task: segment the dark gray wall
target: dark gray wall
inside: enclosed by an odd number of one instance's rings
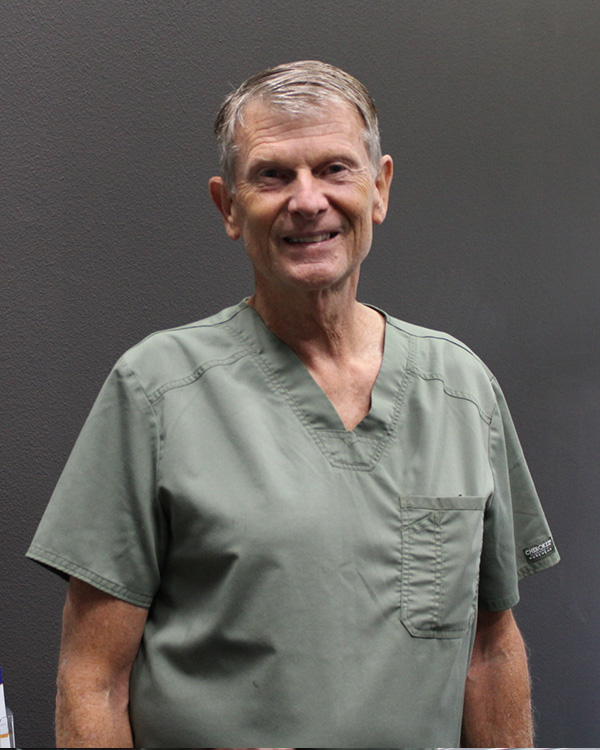
[[[52,741],[53,685],[64,584],[22,557],[100,383],[122,350],[153,330],[194,320],[240,299],[252,286],[242,246],[228,242],[206,194],[206,181],[216,170],[210,123],[223,94],[253,71],[289,59],[320,58],[348,69],[369,86],[379,106],[385,150],[397,160],[392,208],[364,270],[362,297],[409,321],[447,330],[468,342],[496,372],[508,396],[529,461],[564,560],[560,566],[524,582],[517,616],[530,646],[540,745],[600,745],[600,673],[598,573],[600,365],[599,280],[600,264],[600,3],[596,0],[308,0],[298,3],[269,0],[78,2],[74,0],[3,0],[0,4],[1,375],[0,655],[21,746],[49,746]]]

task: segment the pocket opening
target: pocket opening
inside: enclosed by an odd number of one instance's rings
[[[483,534],[483,513],[487,498],[468,496],[446,497],[408,496],[399,498],[401,521],[400,590],[400,619],[412,636],[430,638],[461,638],[468,632],[475,613],[479,578],[479,566]]]

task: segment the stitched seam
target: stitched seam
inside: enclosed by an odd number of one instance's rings
[[[383,428],[381,438],[373,439],[378,446],[375,450],[369,462],[355,463],[346,462],[336,459],[332,459],[332,463],[341,468],[360,468],[360,470],[371,471],[374,469],[379,459],[391,440],[397,429],[397,425],[401,414],[409,381],[409,376],[416,354],[416,344],[413,337],[409,337],[408,342],[409,350],[407,358],[407,365],[400,384],[395,402],[391,420],[389,425]]]
[[[267,363],[263,361],[257,352],[252,358],[264,373],[267,381],[278,394],[283,397],[285,401],[299,419],[302,424],[311,435],[320,449],[329,460],[334,461],[333,457],[321,439],[318,433],[313,427],[308,418],[284,385]]]
[[[465,633],[465,626],[450,628],[445,627],[441,620],[444,602],[443,578],[444,574],[444,546],[442,528],[443,509],[431,513],[421,520],[407,526],[402,520],[400,529],[401,547],[399,576],[400,582],[400,618],[409,627],[409,631],[418,637],[450,638],[459,637]],[[430,618],[419,624],[419,615],[413,611],[415,587],[411,580],[415,560],[411,551],[416,549],[417,543],[414,538],[418,532],[426,529],[430,530],[430,540],[434,556],[431,573],[431,587]],[[400,508],[401,512],[405,509],[400,498]],[[469,508],[468,511],[479,512]]]
[[[319,434],[332,438],[337,438],[344,442],[348,439],[347,435],[353,433],[348,433],[342,430],[338,430],[325,428],[315,427],[314,429],[319,432]],[[370,444],[375,444],[379,442],[379,438],[357,435],[353,435],[352,442],[360,442]]]
[[[212,328],[227,324],[239,314],[243,312],[246,308],[242,307],[239,309],[234,310],[230,317],[224,320],[209,322],[204,322],[200,321],[195,323],[159,330],[151,333],[134,346],[133,349],[155,336],[167,333],[182,331],[192,330],[200,328]]]
[[[410,331],[398,324],[398,322],[388,318],[388,322],[398,330],[412,338],[425,339],[431,339],[441,341],[461,349],[473,357],[478,362],[485,366],[482,360],[467,346],[458,340],[450,337],[442,333],[436,334],[436,332],[419,334],[413,331]]]
[[[484,610],[495,611],[499,611],[513,608],[518,603],[520,599],[519,593],[518,592],[506,597],[487,600],[485,597],[479,597],[479,607]]]
[[[411,587],[409,586],[411,575],[410,557],[408,554],[408,550],[412,544],[412,534],[413,530],[409,526],[403,536],[402,564],[400,573],[401,575],[403,595],[402,608],[402,616],[414,627],[409,616],[411,599],[410,595]]]
[[[439,381],[442,385],[444,392],[451,397],[467,401],[473,404],[477,409],[483,421],[490,425],[492,417],[485,412],[472,395],[449,387],[446,383],[443,375],[436,373],[426,373],[420,370],[417,366],[412,366],[411,372],[426,381]]]
[[[409,374],[413,366],[416,355],[416,343],[412,337],[409,337],[408,342],[409,349],[407,359],[406,369],[403,375],[394,407],[390,424],[384,431],[384,435],[379,444],[379,448],[374,452],[372,469],[389,443],[396,430],[404,402],[409,380]]]
[[[382,428],[382,438],[372,438],[357,436],[359,440],[370,440],[378,446],[374,451],[369,461],[347,461],[335,457],[324,443],[319,432],[326,432],[315,427],[308,416],[254,345],[246,353],[250,355],[265,375],[269,384],[285,400],[331,465],[337,468],[366,471],[372,471],[396,430],[409,381],[410,369],[414,362],[416,351],[416,344],[413,337],[403,331],[408,337],[409,352],[407,358],[407,366],[398,389],[398,393],[389,426]],[[243,332],[236,330],[234,326],[227,325],[232,334],[244,346],[249,349],[250,342]]]
[[[442,603],[442,585],[443,563],[442,524],[442,511],[437,511],[434,516],[435,526],[435,595],[435,602],[433,620],[435,628],[442,629],[441,619]]]
[[[37,552],[38,561],[54,566],[58,567],[64,572],[77,577],[77,573],[85,573],[88,579],[106,587],[116,593],[126,594],[131,598],[135,598],[139,601],[149,605],[152,601],[152,596],[142,592],[134,590],[100,575],[89,569],[71,560],[44,548],[36,545],[32,545],[31,552]]]
[[[163,452],[164,442],[164,436],[161,429],[160,422],[153,403],[146,392],[137,375],[131,367],[126,362],[124,357],[122,361],[135,381],[147,402],[153,416],[154,424],[158,445],[158,449],[155,462],[155,495],[158,496],[158,489],[160,481],[160,470]]]
[[[333,458],[309,420],[307,416],[297,403],[288,390],[269,365],[264,359],[254,345],[252,350],[248,350],[245,354],[251,356],[253,360],[265,375],[267,382],[284,400],[296,415],[301,423],[313,438],[320,449],[330,462],[334,462]],[[232,334],[236,338],[241,342],[243,346],[249,347],[250,342],[244,333],[231,326],[227,326]]]
[[[362,464],[361,468],[354,463],[354,466],[363,470],[372,471],[375,467],[382,454],[387,447],[396,431],[404,403],[409,381],[409,377],[416,357],[416,344],[414,337],[408,336],[408,350],[406,369],[402,377],[389,426],[384,428],[382,437],[378,439],[378,445],[373,454],[370,462]],[[353,465],[346,462],[335,462],[335,465],[343,468]]]
[[[517,569],[518,580],[522,580],[524,578],[553,566],[559,562],[559,555],[556,549],[552,553],[543,558],[523,565]]]
[[[157,389],[148,397],[151,404],[155,404],[169,391],[178,388],[184,387],[193,383],[202,377],[206,372],[215,367],[229,365],[250,354],[248,351],[239,351],[227,358],[210,361],[201,365],[185,377],[165,384]]]
[[[352,462],[336,458],[327,447],[317,429],[313,425],[310,419],[269,365],[257,353],[253,355],[253,359],[263,372],[268,382],[275,391],[281,396],[296,415],[303,426],[307,431],[323,454],[332,465],[338,468],[366,471],[372,470],[374,466],[374,461],[368,462]]]
[[[317,446],[332,465],[337,465],[336,461],[314,428],[308,417],[276,374],[261,355],[261,353],[254,348],[253,352],[248,352],[252,357],[254,361],[264,374],[268,383],[284,400],[296,415],[303,426],[313,439]],[[244,334],[233,327],[229,327],[232,334],[246,346],[248,346],[248,339]]]
[[[326,446],[321,438],[320,432],[324,433],[327,430],[319,430],[313,426],[312,422],[301,407],[267,363],[262,360],[257,354],[254,358],[258,365],[266,375],[267,379],[280,395],[284,398],[330,463],[337,468],[365,471],[373,471],[383,451],[389,442],[396,428],[408,383],[409,367],[405,372],[399,389],[390,425],[383,429],[383,434],[381,438],[358,438],[364,440],[370,440],[378,446],[369,461],[348,461],[336,458]],[[408,362],[412,362],[414,358],[414,345],[410,338]]]
[[[488,426],[488,460],[490,472],[492,478],[493,486],[491,494],[491,501],[494,501],[496,497],[497,485],[496,475],[492,459],[492,442],[493,422],[493,418],[500,407],[496,403],[496,405]]]

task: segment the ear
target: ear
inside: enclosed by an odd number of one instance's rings
[[[379,171],[375,181],[375,193],[372,217],[374,223],[379,224],[383,223],[387,213],[389,195],[393,174],[393,161],[390,155],[385,155],[380,159]]]
[[[223,218],[226,232],[231,239],[236,240],[240,237],[241,231],[235,218],[235,214],[233,197],[229,192],[222,177],[216,176],[209,179],[209,192],[212,199],[221,214]]]

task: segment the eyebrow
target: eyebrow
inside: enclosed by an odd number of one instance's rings
[[[296,172],[296,167],[290,165],[286,158],[274,156],[270,157],[260,157],[260,156],[248,162],[247,169],[247,175],[253,175],[262,169],[275,167],[284,171],[292,172]],[[342,163],[346,165],[350,168],[359,168],[360,164],[356,157],[346,152],[332,151],[330,153],[323,155],[315,165],[310,169],[318,169],[328,164],[335,163]]]

